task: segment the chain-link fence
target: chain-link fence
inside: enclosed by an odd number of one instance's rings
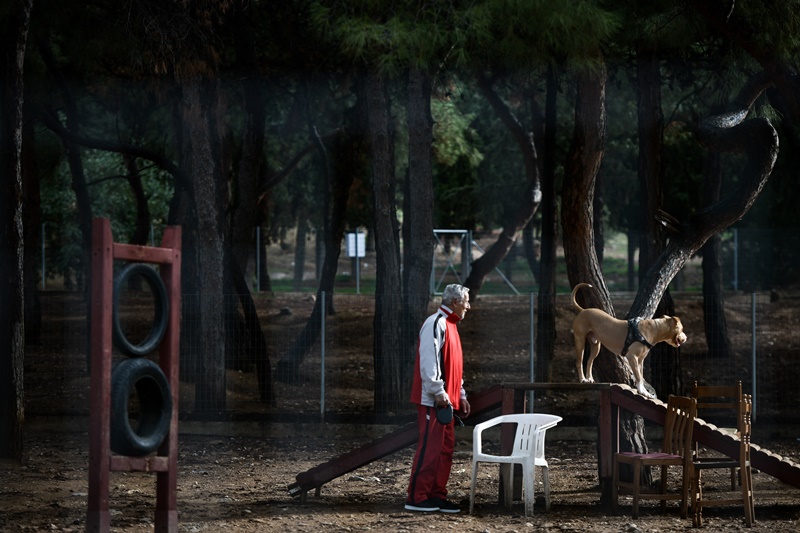
[[[266,350],[254,350],[252,342],[242,332],[242,316],[229,316],[224,327],[234,332],[226,344],[221,372],[225,392],[223,405],[210,409],[201,403],[205,397],[197,387],[208,387],[208,369],[182,371],[180,410],[184,418],[196,415],[227,420],[265,420],[269,419],[317,421],[372,414],[375,375],[373,340],[381,325],[374,325],[374,296],[343,293],[332,295],[335,313],[327,316],[317,332],[308,329],[308,320],[314,309],[314,295],[309,293],[256,294],[255,300],[266,343]],[[681,348],[681,376],[686,392],[694,380],[710,385],[742,380],[745,391],[754,393],[757,417],[781,419],[793,418],[798,397],[800,333],[800,297],[795,294],[729,292],[725,297],[725,311],[732,353],[725,359],[709,356],[702,321],[702,298],[697,294],[673,293],[677,315],[682,315],[689,342]],[[52,292],[43,294],[45,332],[41,344],[28,347],[25,366],[28,413],[39,415],[82,415],[88,413],[88,393],[86,307],[80,294]],[[533,294],[521,295],[480,295],[459,327],[465,354],[465,385],[470,394],[501,383],[531,382],[540,359],[534,350],[536,336],[537,301]],[[566,293],[557,295],[554,357],[550,369],[551,382],[575,382],[576,376],[571,324],[574,315]],[[292,380],[277,379],[278,362],[302,341],[309,345]],[[276,404],[261,401],[258,363],[269,364]],[[203,350],[200,337],[183,339],[181,357],[186,364]],[[630,304],[630,294],[613,295],[617,313],[623,315]],[[550,405],[568,400],[563,394],[553,393],[538,399]],[[146,323],[146,313],[135,320]],[[649,361],[645,373],[649,381]],[[115,362],[123,357],[115,353]]]
[[[181,343],[182,375],[180,410],[184,417],[199,413],[219,418],[263,420],[267,417],[299,417],[311,420],[369,413],[374,405],[375,368],[373,342],[382,325],[374,323],[375,254],[368,249],[355,268],[355,260],[342,253],[334,293],[327,295],[336,313],[324,315],[324,321],[310,321],[316,304],[316,268],[294,269],[292,248],[273,247],[268,254],[273,291],[252,293],[265,345],[261,346],[237,304],[225,317],[226,341],[212,365],[197,358],[205,349],[202,335],[186,334]],[[793,417],[800,331],[800,299],[796,290],[766,281],[768,272],[791,272],[785,261],[761,270],[756,284],[751,252],[779,239],[740,234],[723,238],[725,310],[731,355],[723,360],[709,355],[704,331],[700,260],[691,260],[671,288],[677,316],[681,316],[690,341],[681,350],[681,378],[686,392],[694,380],[711,384],[742,380],[745,390],[755,395],[756,417]],[[576,376],[571,326],[573,315],[564,271],[558,273],[555,331],[537,331],[538,299],[534,293],[535,281],[527,262],[517,253],[489,277],[460,328],[465,352],[465,384],[470,393],[504,382],[530,382],[542,360],[534,348],[539,335],[555,336],[554,356],[549,369],[550,382],[575,382]],[[82,293],[49,290],[40,292],[44,325],[41,343],[28,345],[25,364],[27,405],[31,414],[85,414],[88,409],[88,339],[86,305]],[[626,242],[609,239],[604,266],[617,316],[625,316],[633,293],[617,291],[627,277]],[[462,250],[455,244],[438,252],[451,258],[449,268],[438,267],[437,285],[464,280]],[[152,313],[146,295],[130,301],[122,312],[145,329]],[[277,366],[289,353],[299,354],[298,372],[289,379],[278,379]],[[184,331],[196,333],[198,326],[187,323],[195,314],[190,296],[184,294]],[[300,291],[283,290],[279,283],[298,272],[305,272]],[[225,392],[212,406],[203,405],[210,389],[222,386]],[[262,392],[268,376],[273,386],[275,405],[263,401]],[[546,401],[558,403],[564,399],[554,392]],[[439,296],[431,297],[431,311],[436,308]],[[753,284],[773,290],[751,291]],[[473,259],[480,252],[472,248]],[[407,324],[413,330],[420,324]]]

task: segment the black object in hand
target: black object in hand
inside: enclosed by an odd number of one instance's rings
[[[436,413],[436,417],[438,422],[445,425],[450,423],[453,419],[453,408],[451,404],[449,404],[446,406],[441,408],[437,408]]]

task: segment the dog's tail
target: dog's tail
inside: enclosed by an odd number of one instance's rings
[[[583,287],[587,287],[591,288],[593,286],[588,283],[578,283],[574,288],[571,295],[573,305],[578,312],[585,310],[576,302],[576,295],[579,290]]]

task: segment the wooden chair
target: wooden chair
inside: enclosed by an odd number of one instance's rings
[[[744,508],[745,520],[747,527],[751,527],[754,520],[754,503],[750,454],[750,442],[752,427],[751,423],[752,413],[752,396],[743,394],[737,427],[739,434],[733,438],[739,438],[739,452],[737,458],[727,458],[710,461],[693,461],[692,486],[692,497],[693,527],[702,527],[702,508],[706,506],[715,506],[741,503]],[[733,495],[729,493],[719,498],[707,498],[708,494],[703,489],[702,471],[712,469],[731,469],[735,471],[738,467],[740,475],[741,491]],[[738,490],[734,485],[730,492]]]
[[[670,395],[668,399],[662,448],[661,452],[651,453],[619,452],[615,453],[613,463],[612,510],[617,511],[620,488],[632,492],[633,517],[638,518],[640,500],[660,500],[662,513],[666,508],[666,500],[681,500],[681,517],[685,519],[688,515],[689,491],[691,480],[692,458],[692,437],[697,401],[693,398]],[[661,466],[661,478],[657,488],[641,488],[642,469],[651,466]],[[682,483],[680,492],[668,491],[668,474],[670,466],[680,467],[682,474]],[[620,481],[619,471],[621,463],[632,466],[632,481]]]
[[[697,416],[707,422],[729,425],[725,427],[713,426],[717,429],[731,435],[735,435],[738,430],[739,411],[742,399],[742,385],[741,380],[734,385],[699,385],[696,380],[692,385],[691,397],[697,398]],[[719,457],[705,455],[701,450],[699,444],[695,441],[693,462],[718,462]],[[737,464],[730,469],[731,491],[735,490],[738,485]]]

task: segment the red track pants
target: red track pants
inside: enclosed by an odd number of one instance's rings
[[[417,446],[412,468],[408,491],[408,502],[418,503],[428,499],[436,498],[445,499],[447,495],[446,486],[450,476],[455,443],[454,426],[452,421],[447,426],[436,421],[435,408],[419,405],[417,422],[419,433]]]

